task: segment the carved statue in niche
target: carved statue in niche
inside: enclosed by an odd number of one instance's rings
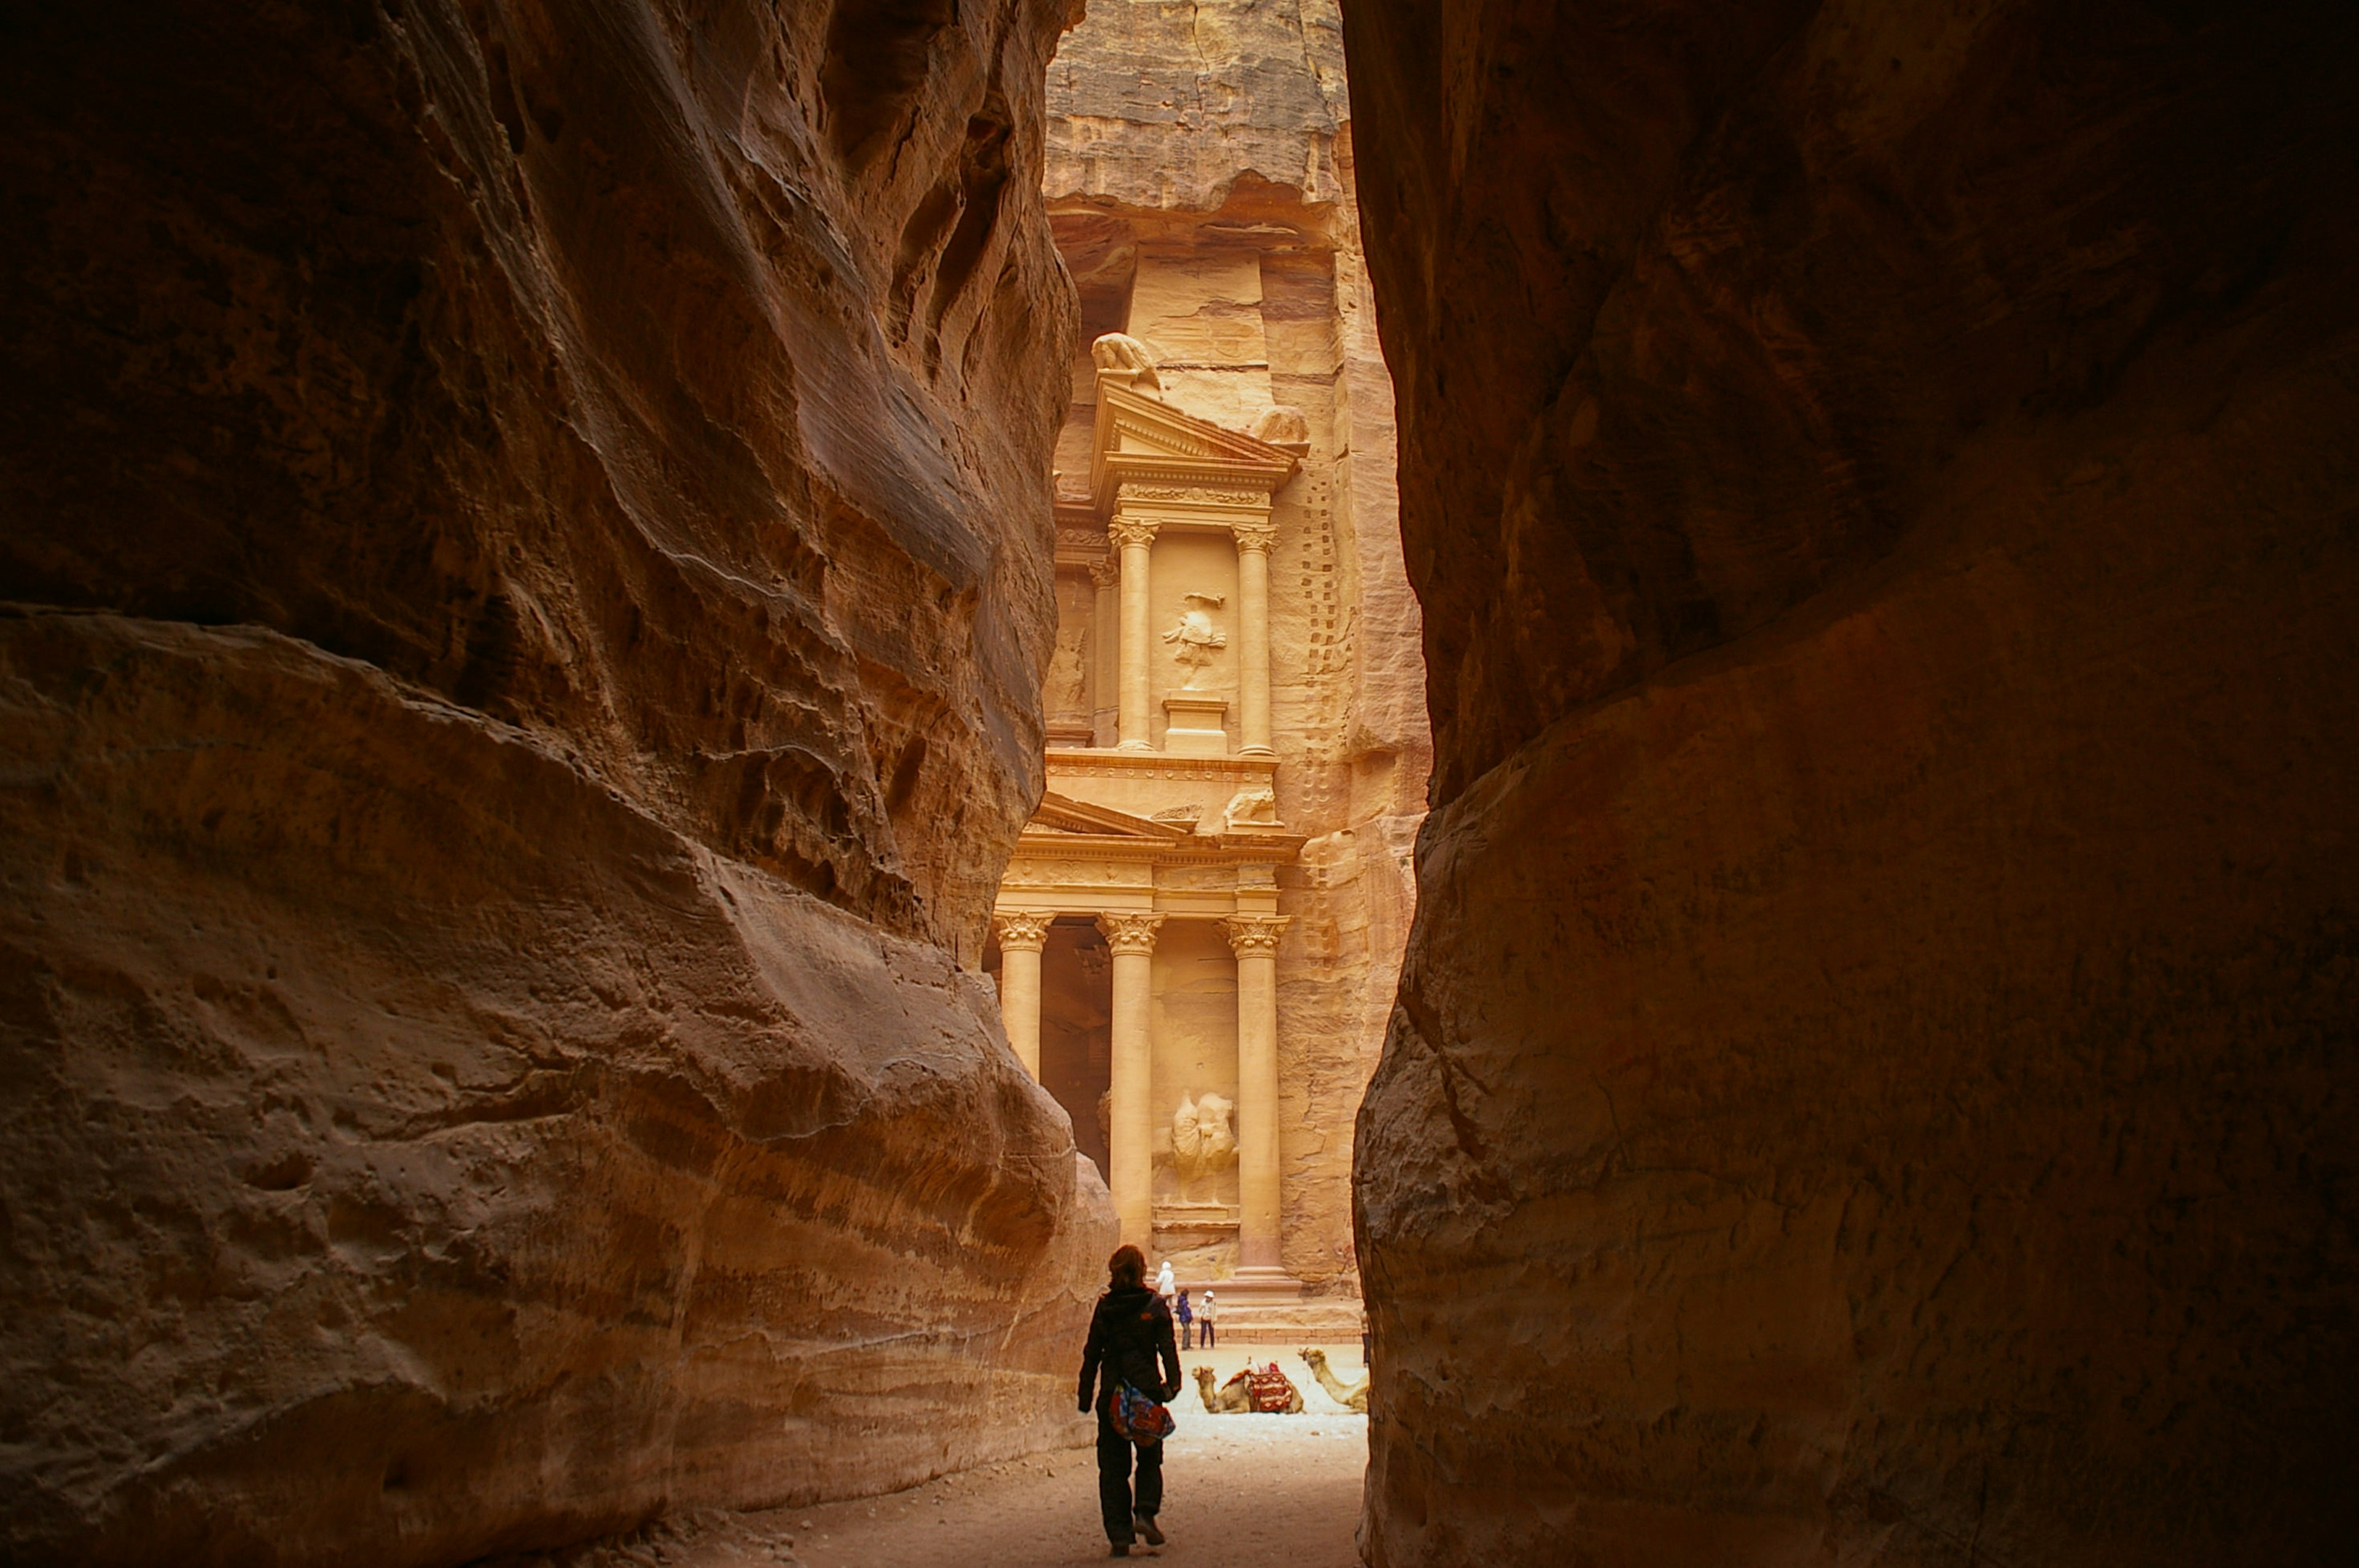
[[[1161,639],[1168,643],[1177,643],[1174,658],[1188,672],[1181,689],[1193,691],[1205,667],[1212,663],[1217,650],[1226,647],[1227,634],[1212,625],[1208,610],[1223,606],[1225,596],[1190,592],[1183,596],[1181,619]]]
[[[1092,347],[1093,362],[1101,370],[1134,373],[1133,390],[1159,389],[1153,353],[1145,342],[1126,334],[1113,331],[1095,339]]]
[[[1084,661],[1085,625],[1077,615],[1059,625],[1044,685],[1044,708],[1050,719],[1086,717],[1086,677]]]
[[[1184,1096],[1171,1121],[1170,1144],[1173,1170],[1181,1182],[1183,1195],[1200,1181],[1218,1174],[1235,1164],[1237,1144],[1232,1125],[1233,1103],[1223,1096],[1209,1092],[1192,1098]]]

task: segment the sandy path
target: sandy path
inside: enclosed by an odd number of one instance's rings
[[[1043,1454],[940,1478],[906,1491],[875,1498],[766,1513],[704,1517],[560,1559],[578,1568],[657,1563],[670,1568],[726,1568],[800,1563],[805,1568],[899,1568],[950,1563],[967,1568],[1057,1568],[1105,1562],[1108,1552],[1097,1514],[1093,1451],[1082,1448]],[[1213,1568],[1358,1568],[1355,1535],[1366,1456],[1366,1418],[1347,1413],[1319,1389],[1290,1347],[1258,1346],[1183,1353],[1184,1366],[1212,1365],[1223,1381],[1247,1359],[1276,1360],[1304,1391],[1307,1411],[1294,1417],[1206,1414],[1191,1384],[1173,1408],[1179,1426],[1167,1443],[1163,1559]],[[1328,1347],[1339,1377],[1356,1381],[1360,1355],[1356,1344]]]

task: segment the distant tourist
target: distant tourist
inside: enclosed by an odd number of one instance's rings
[[[1096,1305],[1086,1342],[1078,1389],[1079,1410],[1097,1415],[1096,1450],[1102,1517],[1114,1558],[1152,1554],[1166,1540],[1156,1522],[1162,1498],[1162,1438],[1174,1425],[1165,1405],[1181,1388],[1181,1371],[1170,1311],[1159,1293],[1145,1286],[1146,1261],[1138,1248],[1125,1244],[1109,1259],[1110,1285]],[[1136,1454],[1136,1494],[1130,1477]]]
[[[1161,1264],[1157,1281],[1156,1290],[1160,1296],[1169,1302],[1174,1293],[1175,1286],[1174,1270],[1169,1260],[1166,1259]]]
[[[1180,1346],[1183,1351],[1193,1348],[1191,1337],[1193,1314],[1188,1290],[1181,1287],[1177,1295],[1175,1312],[1180,1326]]]
[[[1201,1332],[1201,1347],[1207,1349],[1212,1348],[1216,1343],[1217,1303],[1214,1291],[1207,1287],[1195,1309],[1195,1317]]]

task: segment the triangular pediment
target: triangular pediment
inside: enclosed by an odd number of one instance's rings
[[[1126,837],[1156,841],[1189,838],[1190,829],[1134,816],[1109,807],[1076,800],[1052,793],[1047,793],[1026,828],[1104,837]]]
[[[1114,486],[1126,479],[1165,479],[1267,494],[1292,475],[1298,461],[1293,452],[1189,414],[1160,400],[1103,378],[1098,384],[1092,481],[1093,498],[1102,510],[1111,503]]]

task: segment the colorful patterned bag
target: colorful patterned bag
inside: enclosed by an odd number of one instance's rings
[[[1144,1446],[1156,1444],[1176,1428],[1176,1422],[1165,1405],[1125,1383],[1117,1385],[1109,1411],[1109,1421],[1119,1436]]]

